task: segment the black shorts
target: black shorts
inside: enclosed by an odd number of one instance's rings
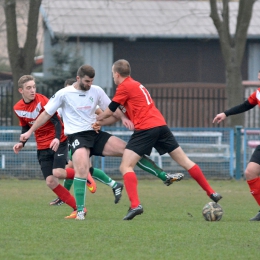
[[[37,150],[37,156],[41,169],[42,172],[45,179],[49,176],[53,174],[53,169],[60,168],[66,169],[65,168],[65,167],[67,163],[68,149],[68,145],[67,141],[60,143],[58,150],[55,152],[51,149],[50,148],[42,150]]]
[[[250,159],[250,162],[252,162],[256,163],[260,165],[260,145],[258,146],[257,146],[252,155]]]
[[[97,133],[93,130],[88,130],[90,131],[85,131],[76,133],[74,134],[68,135],[68,138],[72,155],[78,149],[83,147],[91,149],[90,150],[90,156],[94,155],[99,156],[103,156],[102,152],[103,154],[104,147],[108,140],[112,135],[106,132],[100,131]]]
[[[140,156],[145,155],[143,154],[150,155],[151,152],[153,147],[157,150],[160,155],[171,152],[172,151],[179,147],[179,145],[172,133],[168,127],[169,126],[159,126],[161,127],[156,127],[151,129],[145,130],[136,130],[132,135],[129,141],[126,146],[126,149],[132,150]]]

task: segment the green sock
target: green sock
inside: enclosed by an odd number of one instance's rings
[[[73,179],[64,179],[63,187],[64,186],[67,190],[71,190],[70,189],[73,183]]]
[[[106,173],[99,169],[95,168],[93,168],[93,172],[92,177],[97,180],[111,187],[115,186],[116,182],[109,177]]]
[[[146,156],[144,154],[137,164],[137,166],[147,172],[148,172],[164,181],[166,180],[166,172],[165,172],[150,159]]]
[[[86,179],[80,178],[76,177],[78,178],[74,178],[74,195],[76,200],[77,210],[78,211],[83,211],[83,210],[85,206],[86,187]]]

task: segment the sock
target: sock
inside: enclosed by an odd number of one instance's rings
[[[65,169],[67,174],[66,179],[72,179],[73,181],[75,174],[75,172],[73,168],[67,168]]]
[[[61,185],[59,184],[55,189],[54,187],[53,191],[62,201],[68,205],[74,209],[72,210],[76,210],[77,209],[76,204],[75,198],[71,195],[69,191]]]
[[[67,190],[71,190],[70,189],[73,183],[73,178],[72,180],[70,179],[64,179],[63,185]]]
[[[257,178],[250,180],[247,181],[248,185],[249,185],[250,191],[252,195],[260,207],[260,179],[258,176]]]
[[[109,177],[106,173],[99,169],[95,168],[93,168],[93,173],[91,174],[93,178],[111,187],[115,186],[116,182]],[[90,171],[91,173],[91,170]]]
[[[73,168],[67,168],[65,169],[67,174],[66,179],[64,179],[64,181],[63,186],[68,190],[70,190],[73,183],[74,175],[75,177],[75,172]]]
[[[205,177],[199,166],[196,163],[193,167],[188,170],[188,171],[192,178],[196,180],[199,185],[200,185],[202,189],[206,191],[206,192],[209,197],[212,193],[216,193],[215,192],[211,187]]]
[[[83,210],[85,206],[86,187],[86,179],[82,178],[75,177],[74,180],[74,195],[76,200],[77,210],[78,211],[83,211]]]
[[[126,190],[129,199],[131,204],[131,208],[136,208],[140,203],[138,196],[137,188],[138,182],[136,175],[134,172],[127,172],[127,173],[123,175],[124,183]]]
[[[139,161],[137,164],[138,167],[147,172],[152,174],[153,175],[159,178],[163,181],[167,180],[166,179],[166,173],[150,159],[146,156],[144,155]]]

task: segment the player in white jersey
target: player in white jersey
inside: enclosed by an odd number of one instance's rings
[[[21,141],[27,140],[34,131],[42,125],[61,107],[63,111],[64,131],[68,138],[71,148],[73,165],[75,170],[74,187],[74,191],[77,207],[77,215],[76,219],[81,220],[85,219],[84,212],[86,190],[85,189],[87,176],[90,163],[89,157],[92,155],[103,156],[112,156],[121,157],[127,143],[121,139],[106,132],[93,130],[92,126],[96,121],[95,111],[97,104],[103,111],[107,108],[111,101],[101,87],[92,84],[94,79],[95,73],[94,69],[88,65],[83,65],[78,70],[76,79],[78,80],[74,85],[62,89],[55,93],[46,105],[44,110],[28,131],[20,136]],[[181,180],[184,175],[178,174],[168,174],[158,167],[145,156],[140,161],[139,167],[160,178],[168,187],[172,182]],[[106,125],[112,124],[121,119],[124,126],[133,131],[133,123],[118,109],[108,118],[104,119],[103,124]]]

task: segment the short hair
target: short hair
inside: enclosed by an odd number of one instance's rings
[[[35,78],[33,76],[29,75],[25,75],[21,77],[18,81],[18,88],[23,88],[23,86],[26,82],[34,80],[32,81],[35,81]]]
[[[119,73],[120,76],[125,77],[130,76],[131,72],[131,68],[129,62],[127,60],[121,59],[114,62],[113,67],[113,71]]]
[[[95,76],[95,72],[94,68],[89,65],[83,65],[78,69],[77,73],[77,77],[78,76],[81,78],[85,77],[83,76],[88,76],[90,78],[94,78]]]
[[[70,78],[66,80],[65,79],[64,86],[64,87],[69,86],[76,82],[76,79],[74,78]]]

